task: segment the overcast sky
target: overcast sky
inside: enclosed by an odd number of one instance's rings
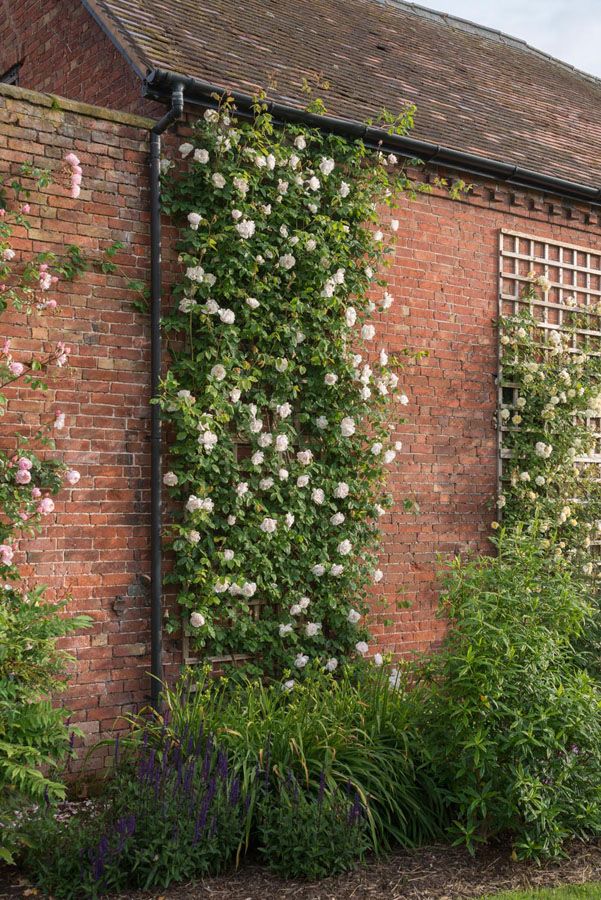
[[[588,72],[601,77],[601,0],[416,0],[420,5],[448,13],[500,30],[524,40],[533,46]]]

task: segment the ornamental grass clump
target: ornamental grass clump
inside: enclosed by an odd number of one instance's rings
[[[368,652],[366,596],[383,577],[378,565],[378,519],[393,503],[386,489],[386,474],[401,448],[398,433],[407,399],[400,377],[405,351],[390,353],[384,345],[382,318],[394,301],[380,272],[399,221],[378,222],[376,208],[412,186],[395,157],[369,153],[362,143],[296,125],[275,126],[259,101],[252,121],[238,121],[228,102],[218,110],[208,110],[179,149],[181,161],[163,176],[164,208],[181,228],[178,248],[182,274],[172,291],[172,304],[162,320],[172,357],[162,386],[161,409],[173,435],[165,479],[175,517],[169,531],[175,563],[169,576],[183,610],[182,626],[199,655],[234,658],[252,674],[278,674],[288,668],[299,678],[311,659],[333,668],[345,659]],[[409,125],[407,117],[394,126],[401,130]]]
[[[175,742],[167,737],[159,749],[143,737],[135,755],[130,754],[120,763],[104,797],[91,807],[65,821],[57,821],[51,807],[24,827],[24,841],[31,849],[25,856],[25,867],[31,877],[56,898],[94,897],[118,890],[169,886],[172,882],[220,873],[233,864],[245,833],[250,798],[243,789],[239,776],[232,772],[228,755],[211,736],[202,731],[195,735],[182,733]]]
[[[317,793],[313,795],[306,793],[290,771],[285,781],[266,792],[261,804],[259,820],[259,849],[265,864],[273,871],[286,878],[298,878],[317,879],[349,871],[362,861],[370,846],[367,823],[359,794],[348,785],[346,790],[338,788],[326,794],[324,773],[322,773]]]
[[[444,797],[453,823],[450,834],[473,852],[480,845],[496,837],[509,837],[518,858],[560,855],[564,841],[577,836],[584,839],[601,835],[601,684],[585,670],[574,647],[589,626],[593,612],[586,583],[575,572],[569,560],[542,545],[536,523],[516,526],[496,538],[497,556],[470,561],[454,560],[447,575],[442,609],[452,622],[441,650],[422,671],[422,683],[416,690],[432,767],[431,774]]]

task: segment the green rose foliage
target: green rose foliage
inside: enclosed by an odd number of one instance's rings
[[[295,663],[302,669],[306,658],[341,659],[356,653],[356,643],[366,640],[368,631],[348,618],[351,609],[365,614],[367,592],[377,570],[378,515],[393,502],[385,492],[386,468],[395,456],[393,432],[403,421],[398,406],[407,402],[397,382],[401,359],[384,354],[382,312],[393,301],[377,273],[390,246],[377,227],[376,205],[412,186],[394,159],[368,153],[362,143],[298,126],[275,127],[259,103],[252,121],[238,121],[229,106],[206,113],[180,151],[186,162],[163,185],[164,208],[183,227],[179,248],[184,273],[172,292],[173,303],[162,324],[170,339],[171,365],[162,387],[161,406],[171,431],[169,486],[176,520],[170,528],[175,561],[168,580],[177,585],[179,603],[193,616],[184,623],[195,648],[206,655],[253,655],[260,671],[278,673]]]
[[[565,558],[572,568],[574,578],[583,581],[590,596],[598,601],[598,569],[595,561],[601,528],[601,486],[598,463],[588,461],[600,451],[591,422],[601,415],[601,360],[598,342],[591,333],[598,325],[599,310],[588,312],[576,309],[564,311],[563,331],[542,328],[534,313],[537,296],[536,282],[526,290],[523,298],[531,307],[513,316],[503,317],[500,322],[504,395],[499,417],[505,426],[503,446],[507,456],[503,489],[498,502],[505,526],[510,529],[522,526],[529,529],[535,541],[550,554]],[[587,631],[586,649],[591,667],[598,672],[601,643],[601,624],[598,613]],[[577,329],[590,332],[585,344]]]

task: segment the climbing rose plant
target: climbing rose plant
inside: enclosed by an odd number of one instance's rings
[[[205,655],[253,657],[248,669],[277,674],[289,669],[296,676],[313,659],[331,672],[348,657],[368,654],[367,595],[383,576],[378,566],[378,519],[393,503],[386,489],[387,473],[402,446],[396,435],[407,400],[399,375],[403,356],[389,354],[384,345],[384,315],[394,301],[381,272],[398,220],[378,224],[377,206],[414,187],[394,156],[368,152],[361,143],[292,124],[277,128],[259,102],[252,121],[239,121],[227,102],[218,110],[207,110],[178,151],[184,163],[165,175],[163,187],[164,209],[184,226],[178,251],[184,274],[173,290],[173,304],[162,325],[170,339],[171,359],[160,402],[171,432],[169,471],[164,476],[176,515],[170,530],[175,561],[168,580],[176,584],[192,646]]]
[[[13,349],[8,338],[0,342],[0,416],[4,417],[0,453],[0,797],[0,860],[12,861],[10,812],[22,799],[61,798],[65,793],[63,785],[52,777],[51,767],[71,751],[66,710],[53,706],[50,696],[62,687],[66,656],[55,648],[57,639],[89,623],[86,617],[61,617],[62,605],[44,600],[44,587],[30,588],[21,577],[16,565],[16,542],[39,531],[42,522],[54,509],[53,497],[65,484],[73,488],[79,480],[79,473],[47,454],[54,449],[54,435],[65,427],[65,416],[58,408],[49,413],[48,420],[34,434],[21,426],[20,405],[24,396],[23,389],[43,395],[47,389],[46,375],[67,365],[70,349],[63,342],[38,353]],[[50,184],[50,174],[24,165],[18,177],[0,183],[0,316],[10,316],[12,325],[24,325],[26,335],[37,317],[58,307],[52,292],[60,275],[71,275],[72,269],[50,252],[27,259],[13,247],[14,231],[29,228],[29,195],[32,187],[45,188]],[[72,198],[78,197],[82,171],[76,156],[70,153],[64,161]],[[47,766],[45,774],[38,767]]]
[[[591,327],[587,322],[587,314],[574,308],[565,312],[562,330],[541,328],[534,314],[536,300],[548,285],[545,276],[534,276],[524,295],[525,309],[516,315],[503,317],[499,323],[504,383],[512,385],[510,401],[502,405],[499,415],[506,428],[503,445],[508,454],[506,468],[507,478],[497,503],[507,525],[536,522],[539,538],[558,555],[566,555],[586,577],[594,575],[591,548],[601,535],[601,490],[598,464],[587,460],[596,450],[596,438],[586,420],[601,416],[601,362],[597,346],[579,347],[576,329]]]

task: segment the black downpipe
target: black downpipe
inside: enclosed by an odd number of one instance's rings
[[[182,117],[184,105],[184,89],[182,83],[175,83],[172,88],[171,109],[155,124],[150,133],[150,175],[151,305],[151,400],[158,399],[161,370],[162,344],[160,327],[161,313],[161,221],[160,178],[161,134],[173,123]],[[160,409],[157,403],[151,403],[150,411],[151,423],[151,650],[151,706],[158,710],[163,670],[162,663],[162,532],[161,499],[161,422]]]
[[[276,122],[298,123],[353,139],[362,139],[367,147],[402,156],[436,164],[457,171],[558,195],[573,200],[587,201],[597,205],[601,205],[601,189],[553,176],[476,154],[458,150],[403,135],[390,134],[386,129],[361,124],[353,120],[310,113],[299,108],[273,101],[267,101],[266,106]],[[186,91],[186,104],[214,108],[225,94],[233,97],[238,115],[251,116],[255,98],[238,91],[231,91],[202,80],[155,68],[147,76],[144,83],[144,96],[163,101],[168,98],[175,82],[182,84]]]

